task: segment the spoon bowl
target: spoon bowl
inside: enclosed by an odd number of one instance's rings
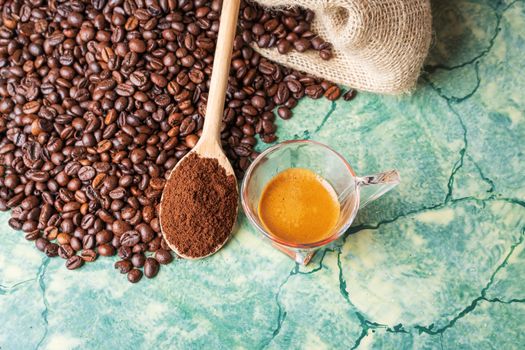
[[[227,157],[225,155],[220,144],[212,142],[203,138],[202,137],[195,147],[178,162],[169,175],[167,183],[169,183],[176,169],[182,164],[187,161],[190,155],[195,154],[201,158],[207,158],[216,159],[221,167],[225,170],[227,176],[233,176],[235,180],[235,189],[237,193],[236,195],[238,198],[238,185],[233,168]],[[194,257],[183,254],[176,245],[172,244],[166,237],[163,222],[163,217],[162,213],[164,201],[164,195],[167,191],[163,191],[161,198],[160,205],[159,218],[161,230],[165,240],[169,247],[179,256],[183,258],[192,260],[204,258],[214,254],[224,246],[230,238],[231,234],[222,242],[216,246],[209,254],[202,256]],[[232,230],[237,220],[238,211],[238,207],[237,205],[234,222],[230,231]]]

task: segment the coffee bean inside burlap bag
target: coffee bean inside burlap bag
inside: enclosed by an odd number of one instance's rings
[[[429,0],[257,0],[261,5],[277,9],[299,6],[311,9],[316,13],[312,26],[313,31],[329,42],[333,44],[334,57],[327,61],[321,59],[317,52],[302,52],[292,51],[285,55],[279,54],[276,48],[264,49],[253,46],[264,56],[282,64],[328,80],[361,90],[379,93],[394,94],[410,91],[415,85],[431,42],[431,13]]]

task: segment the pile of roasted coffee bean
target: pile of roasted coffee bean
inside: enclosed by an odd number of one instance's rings
[[[132,282],[157,275],[160,264],[169,264],[174,258],[161,236],[157,211],[166,176],[174,166],[197,142],[202,128],[215,45],[219,25],[220,1],[186,0],[55,0],[8,0],[2,2],[0,25],[0,211],[11,210],[10,227],[26,232],[24,236],[50,257],[59,256],[65,260],[67,269],[75,269],[102,256],[119,255],[115,267]],[[263,58],[250,47],[249,43],[263,47],[276,46],[283,54],[289,50],[318,50],[321,57],[328,59],[331,55],[330,46],[310,31],[311,12],[298,9],[269,13],[250,3],[242,3],[238,35],[235,41],[222,133],[223,144],[240,177],[257,153],[253,150],[257,134],[263,142],[275,142],[275,107],[280,118],[289,119],[292,114],[291,110],[302,97],[337,99],[341,92],[335,85],[280,66]],[[349,90],[344,99],[351,99],[355,93]]]

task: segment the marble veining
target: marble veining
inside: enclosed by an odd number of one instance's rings
[[[308,266],[299,266],[274,249],[240,216],[238,232],[227,246],[212,258],[197,262],[179,261],[162,268],[158,278],[132,286],[112,268],[116,259],[102,258],[74,272],[66,270],[61,259],[46,258],[7,225],[8,214],[0,214],[0,349],[71,349],[178,348],[331,349],[521,349],[525,347],[525,216],[524,97],[525,1],[451,0],[433,2],[435,40],[417,91],[407,96],[380,96],[362,93],[353,101],[302,100],[289,121],[279,121],[280,140],[306,138],[323,141],[341,152],[361,175],[395,167],[401,172],[402,182],[394,191],[363,209],[346,236],[318,253]]]

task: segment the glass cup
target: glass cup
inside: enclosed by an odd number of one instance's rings
[[[351,225],[359,209],[386,193],[400,182],[399,172],[392,170],[373,175],[358,177],[345,159],[338,153],[329,147],[318,142],[307,140],[293,140],[283,142],[271,147],[259,155],[252,163],[248,169],[241,187],[241,200],[243,208],[250,222],[270,240],[275,247],[288,255],[298,263],[306,265],[318,249],[329,244],[343,235]],[[324,178],[336,192],[340,206],[340,213],[338,221],[328,237],[318,242],[302,244],[287,242],[267,231],[261,221],[258,214],[258,207],[261,195],[266,185],[274,176],[289,168],[305,168],[310,170]]]

